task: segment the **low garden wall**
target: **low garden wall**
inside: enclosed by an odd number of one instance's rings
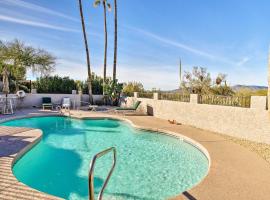
[[[164,100],[159,100],[159,94],[154,94],[152,99],[148,98],[139,98],[138,94],[134,94],[134,97],[127,97],[127,106],[132,106],[135,101],[138,100],[142,101],[142,102],[139,108],[140,111],[166,120],[175,120],[180,123],[224,134],[270,144],[270,118],[267,110],[266,109],[266,97],[252,97],[251,99],[250,108],[214,105],[202,104],[198,104],[198,95],[190,95],[190,102],[184,102]]]
[[[73,106],[78,107],[76,106],[80,106],[83,104],[80,102],[89,102],[89,95],[69,94],[45,94],[37,93],[35,94],[27,93],[25,97],[21,100],[18,99],[17,96],[16,94],[9,94],[8,97],[12,97],[17,98],[16,100],[17,102],[17,106],[19,106],[23,108],[30,108],[37,107],[41,107],[42,103],[42,97],[51,97],[53,105],[54,104],[61,104],[64,97],[68,97],[71,99],[72,105]],[[102,101],[103,95],[93,95],[93,97],[94,103]]]

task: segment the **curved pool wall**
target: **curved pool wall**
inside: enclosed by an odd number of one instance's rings
[[[1,125],[37,128],[43,130],[43,137],[41,141],[21,158],[14,166],[13,171],[18,180],[35,189],[60,197],[67,199],[88,199],[88,173],[90,161],[94,154],[114,145],[117,149],[117,166],[105,192],[105,197],[113,197],[116,199],[165,199],[179,194],[191,188],[202,180],[207,175],[209,167],[209,157],[199,146],[195,147],[185,140],[161,134],[156,134],[156,132],[135,129],[128,124],[117,120],[105,119],[74,119],[62,117],[36,117],[5,122]],[[95,172],[95,185],[98,192],[110,167],[112,157],[108,156],[98,161]]]

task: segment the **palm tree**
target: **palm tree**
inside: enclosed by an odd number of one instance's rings
[[[104,61],[103,78],[103,95],[104,93],[104,89],[106,81],[107,62],[107,12],[106,12],[108,8],[108,12],[109,11],[111,10],[111,6],[110,3],[107,2],[107,0],[95,0],[94,3],[94,7],[96,7],[100,5],[102,2],[104,13],[104,28],[105,40],[104,57]]]
[[[85,26],[83,11],[82,5],[82,1],[80,0],[78,0],[79,4],[79,8],[80,12],[81,20],[83,34],[85,46],[86,55],[87,63],[88,74],[88,78],[87,83],[88,81],[88,86],[89,98],[91,104],[93,102],[92,91],[92,78],[91,73],[90,56],[90,51],[89,51],[87,38]]]
[[[114,31],[114,55],[113,70],[113,80],[115,83],[116,79],[116,71],[117,65],[116,67],[117,63],[117,43],[118,31],[118,27],[117,22],[118,24],[117,11],[117,0],[114,0],[114,26],[115,24]]]

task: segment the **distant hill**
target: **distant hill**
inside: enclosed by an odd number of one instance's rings
[[[165,90],[161,92],[172,93],[177,93],[181,92],[181,89],[175,89],[173,90],[169,90],[165,91]]]
[[[238,91],[242,89],[247,89],[255,91],[260,90],[266,90],[269,88],[265,86],[249,85],[234,85],[236,86],[232,86],[232,88],[234,91]],[[174,89],[176,90],[164,91],[162,92],[174,93],[178,93],[182,91],[179,89]]]
[[[250,85],[236,85],[231,88],[235,91],[238,91],[242,89],[247,89],[256,91],[257,90],[265,90],[269,88],[265,86]]]

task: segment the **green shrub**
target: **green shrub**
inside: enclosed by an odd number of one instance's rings
[[[82,91],[83,94],[88,94],[88,86],[86,81],[75,80],[71,79],[68,77],[60,77],[56,75],[54,76],[47,76],[39,78],[35,81],[32,82],[32,88],[36,88],[38,93],[52,93],[67,94],[71,94],[72,90]],[[94,95],[95,95],[103,94],[103,79],[93,73],[92,76],[92,91]]]
[[[63,78],[56,75],[57,76],[49,76],[38,78],[37,81],[33,82],[33,88],[36,88],[38,93],[52,93],[67,94],[71,94],[72,90],[77,90],[77,86],[76,82],[68,77],[63,77]]]

